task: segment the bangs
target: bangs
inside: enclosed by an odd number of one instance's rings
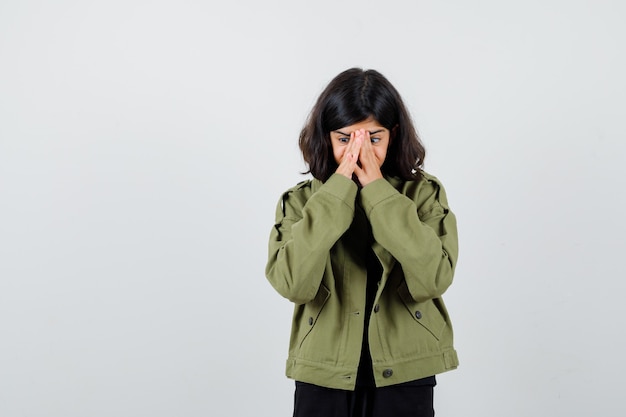
[[[326,133],[360,122],[372,116],[373,116],[371,109],[359,102],[357,97],[348,97],[344,94],[342,95],[338,94],[330,97],[322,115],[322,130]]]

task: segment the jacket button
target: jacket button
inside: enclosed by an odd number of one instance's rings
[[[379,312],[380,308],[379,304],[376,304],[374,307],[374,311],[375,313]]]
[[[309,317],[308,321],[309,325],[313,325],[314,319],[311,317]]]
[[[393,370],[391,369],[385,369],[382,374],[384,378],[388,378],[392,376],[393,374]]]
[[[419,310],[415,312],[415,316],[417,319],[421,319],[422,318],[422,314]]]

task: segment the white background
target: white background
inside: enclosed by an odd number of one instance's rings
[[[0,413],[1,417],[168,416],[287,416],[291,414],[293,383],[283,376],[292,306],[275,293],[264,277],[267,239],[280,192],[306,177],[296,141],[307,113],[326,83],[342,70],[354,66],[379,69],[399,89],[411,111],[428,150],[426,169],[442,179],[459,222],[461,253],[455,282],[445,297],[454,321],[461,368],[440,376],[436,394],[437,416],[623,416],[625,361],[624,298],[626,103],[626,5],[621,1],[295,1],[71,1],[3,0],[0,4]]]

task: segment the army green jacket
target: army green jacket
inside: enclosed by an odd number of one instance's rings
[[[374,181],[360,190],[352,180],[335,173],[324,183],[315,179],[302,182],[284,193],[277,206],[275,224],[270,234],[266,277],[277,291],[295,304],[286,373],[292,379],[331,388],[354,390],[364,332],[365,314],[371,314],[367,331],[376,387],[388,386],[437,374],[457,367],[458,361],[454,348],[451,322],[441,296],[451,284],[458,254],[456,219],[449,209],[443,185],[434,177],[425,173],[420,181],[404,181],[397,178],[385,178]],[[369,235],[373,235],[372,249],[381,263],[382,271],[372,311],[365,311],[367,269],[359,256]]]

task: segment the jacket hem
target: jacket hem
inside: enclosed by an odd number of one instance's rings
[[[384,387],[407,382],[443,373],[457,368],[459,363],[456,351],[452,349],[448,349],[430,356],[374,364],[373,368],[376,387]],[[351,368],[317,362],[296,358],[287,359],[286,373],[287,377],[295,380],[329,388],[355,391],[357,371],[356,367]]]

